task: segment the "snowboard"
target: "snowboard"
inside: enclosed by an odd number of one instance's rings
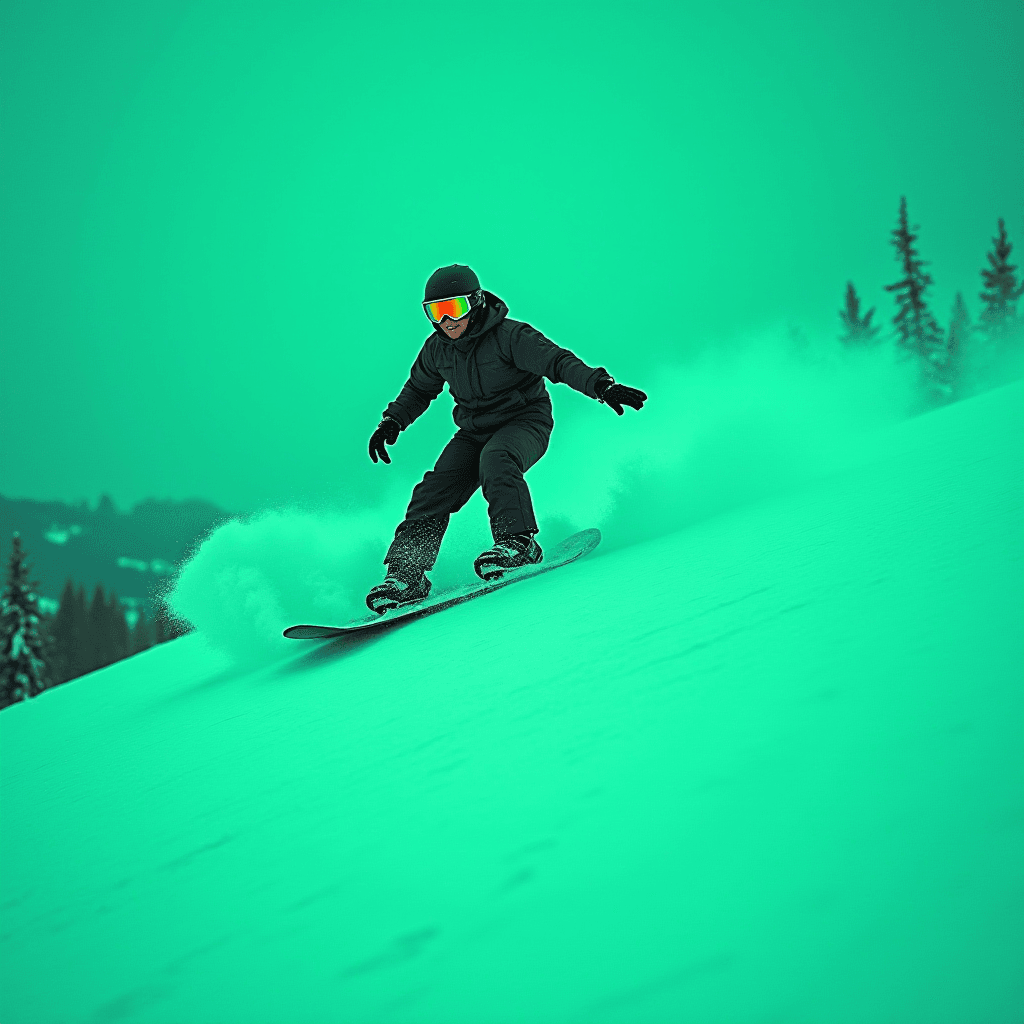
[[[380,615],[372,613],[341,626],[298,624],[283,630],[284,637],[296,639],[314,639],[331,638],[437,612],[528,578],[533,577],[568,564],[588,554],[599,544],[601,537],[599,530],[592,528],[574,534],[549,551],[545,551],[542,563],[510,570],[500,577],[489,582],[481,581],[432,595],[419,602],[390,610]]]

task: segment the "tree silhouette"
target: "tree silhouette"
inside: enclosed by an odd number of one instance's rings
[[[83,673],[93,672],[112,662],[108,606],[104,589],[102,584],[97,584],[87,613],[85,639],[83,645]]]
[[[931,276],[923,269],[926,264],[919,256],[914,244],[917,239],[917,226],[911,228],[908,222],[906,197],[901,197],[898,227],[892,231],[894,245],[904,276],[897,282],[885,286],[885,290],[896,293],[898,309],[893,321],[897,334],[897,346],[907,354],[916,356],[920,360],[922,385],[928,398],[934,401],[948,400],[950,394],[946,379],[946,348],[942,330],[929,309],[925,294],[933,282]]]
[[[964,397],[969,388],[966,369],[971,357],[971,341],[974,330],[966,304],[961,293],[957,291],[950,317],[950,324],[947,338],[945,368],[945,381],[950,389],[953,398]]]
[[[987,255],[989,269],[982,269],[983,289],[979,296],[984,304],[980,319],[980,330],[986,339],[984,363],[991,364],[1002,356],[1012,338],[1022,330],[1022,325],[1016,309],[1017,300],[1024,294],[1024,282],[1018,284],[1016,274],[1017,267],[1009,262],[1013,247],[1007,236],[1004,221],[1001,217],[998,221],[999,234],[992,239],[993,249]]]
[[[75,599],[75,606],[79,624],[78,635],[78,644],[75,654],[74,664],[76,677],[86,673],[85,662],[88,643],[88,612],[89,608],[85,585],[81,583],[76,590]]]
[[[145,615],[145,608],[140,605],[136,622],[131,632],[129,646],[130,654],[137,654],[153,645],[153,641],[150,628]]]
[[[115,593],[105,596],[102,585],[97,586],[91,605],[87,605],[84,587],[79,585],[76,592],[72,579],[68,579],[62,591],[59,610],[52,621],[53,651],[48,663],[51,667],[50,685],[56,685],[100,668],[152,646],[151,630],[141,607],[134,629],[129,630],[126,615]]]
[[[872,325],[871,320],[876,309],[871,309],[861,318],[860,311],[860,301],[852,282],[848,282],[844,310],[840,310],[839,315],[846,332],[839,338],[845,345],[852,346],[866,345],[873,343],[880,327]]]
[[[49,679],[46,657],[50,638],[41,629],[42,624],[35,584],[31,579],[19,533],[14,532],[6,584],[0,596],[0,707],[38,695],[48,686]]]
[[[130,654],[129,639],[129,631],[123,608],[115,592],[113,590],[108,598],[107,613],[107,619],[109,634],[109,664],[126,658]]]
[[[97,505],[96,514],[106,518],[114,518],[119,514],[111,498],[108,494],[104,493],[100,498]]]
[[[72,580],[69,577],[64,586],[60,599],[60,605],[52,626],[54,642],[54,658],[51,685],[62,683],[76,677],[82,673],[82,648],[86,626],[86,611],[83,591],[75,592]]]

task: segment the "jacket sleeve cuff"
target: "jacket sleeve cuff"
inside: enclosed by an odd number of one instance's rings
[[[588,383],[587,389],[587,393],[592,397],[599,401],[603,401],[600,397],[597,390],[598,385],[604,382],[611,384],[614,380],[604,367],[599,367]]]

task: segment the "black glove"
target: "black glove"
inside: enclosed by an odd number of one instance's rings
[[[369,456],[375,464],[379,458],[389,465],[391,460],[386,450],[385,443],[393,444],[397,441],[401,428],[400,424],[395,420],[389,417],[384,417],[371,436],[369,443]]]
[[[595,391],[600,401],[609,405],[620,417],[624,412],[622,406],[627,405],[639,411],[648,397],[646,393],[615,382],[610,378],[604,378],[595,384]]]

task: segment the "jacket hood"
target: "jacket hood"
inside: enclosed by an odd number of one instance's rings
[[[441,329],[439,325],[435,325],[435,333],[441,337],[444,343],[452,346],[463,352],[468,352],[475,344],[477,339],[500,323],[508,314],[509,310],[505,302],[489,291],[483,290],[487,306],[482,310],[475,310],[471,316],[469,328],[459,339],[452,339]]]

